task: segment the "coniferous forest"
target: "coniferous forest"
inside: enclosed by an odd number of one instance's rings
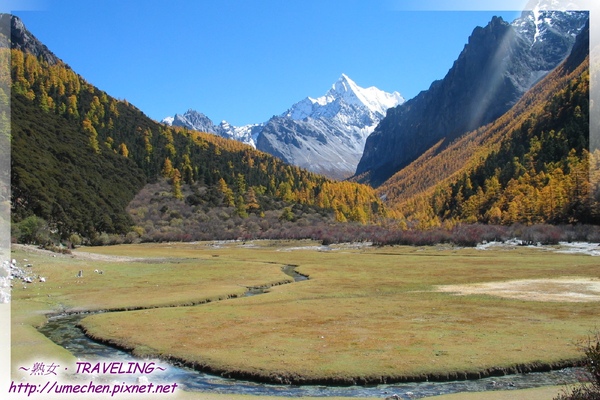
[[[13,235],[32,242],[31,230],[52,232],[61,240],[104,242],[108,234],[125,235],[129,232],[152,241],[153,237],[146,235],[146,229],[163,238],[167,230],[148,225],[143,212],[138,209],[130,215],[126,207],[147,184],[157,184],[164,189],[149,194],[148,204],[169,203],[187,205],[190,213],[219,209],[223,212],[217,220],[235,219],[234,225],[239,227],[248,217],[263,218],[266,213],[278,216],[273,220],[290,222],[312,215],[327,223],[351,221],[361,223],[372,222],[385,217],[385,209],[372,188],[354,183],[333,181],[286,164],[274,157],[245,145],[209,134],[164,126],[153,121],[125,100],[117,100],[91,85],[60,61],[53,65],[30,54],[12,49],[12,215],[16,231]],[[160,214],[170,221],[167,209],[177,207],[162,204]],[[169,239],[194,238],[190,235],[168,234]],[[195,220],[200,224],[210,225],[211,219],[200,217]],[[231,238],[232,232],[220,231],[222,235]],[[37,241],[49,240],[48,235],[42,235]],[[244,232],[245,228],[235,229],[236,235]]]
[[[396,208],[407,215],[407,222],[422,228],[460,223],[476,223],[510,225],[515,223],[528,224],[542,223],[557,224],[596,224],[598,220],[598,205],[594,195],[597,183],[598,150],[589,153],[589,70],[586,60],[572,72],[563,68],[556,71],[517,104],[513,110],[492,124],[462,138],[442,152],[416,162],[393,178],[378,191],[396,199]],[[438,179],[422,179],[420,190],[405,190],[419,175],[426,177],[435,175]]]

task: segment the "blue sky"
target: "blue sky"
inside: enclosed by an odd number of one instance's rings
[[[397,90],[407,99],[428,88],[432,81],[443,78],[477,26],[485,26],[494,15],[500,15],[509,22],[520,15],[520,11],[507,11],[507,4],[516,6],[517,2],[502,2],[502,11],[447,11],[441,2],[403,0],[389,1],[359,0],[330,1],[316,0],[128,0],[81,1],[77,0],[12,2],[10,11],[22,18],[29,30],[86,80],[115,97],[127,100],[156,120],[192,108],[204,113],[217,123],[224,119],[235,125],[263,122],[307,96],[321,97],[344,72],[361,87],[375,86],[387,91]],[[494,10],[495,1],[490,3],[489,10]]]

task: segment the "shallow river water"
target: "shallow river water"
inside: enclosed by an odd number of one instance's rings
[[[563,384],[576,382],[579,371],[571,368],[548,372],[511,375],[469,381],[408,383],[372,386],[358,386],[342,387],[320,386],[271,385],[224,378],[169,364],[167,362],[155,360],[156,364],[167,369],[162,372],[153,372],[148,378],[153,384],[170,384],[177,381],[178,388],[193,391],[230,394],[248,394],[264,396],[284,396],[291,397],[310,396],[321,397],[332,396],[384,398],[396,394],[405,399],[411,399],[450,393],[495,390],[511,390]],[[137,359],[127,352],[90,340],[77,326],[80,320],[86,317],[86,314],[51,316],[46,324],[39,330],[57,344],[67,349],[81,361],[98,362],[143,362],[148,360]],[[297,280],[303,280],[307,278],[293,271],[293,267],[288,267],[287,273]],[[249,288],[247,295],[260,294],[258,290]]]

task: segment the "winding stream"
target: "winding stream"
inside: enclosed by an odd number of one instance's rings
[[[512,390],[577,382],[577,370],[571,368],[556,371],[503,376],[476,380],[434,383],[430,382],[396,384],[372,386],[355,386],[345,387],[274,385],[257,383],[224,378],[169,364],[163,361],[154,361],[166,370],[162,372],[154,372],[148,378],[155,384],[168,384],[176,382],[182,390],[230,394],[246,394],[266,396],[284,396],[288,397],[313,396],[325,397],[332,396],[357,397],[378,397],[383,398],[396,394],[403,398],[419,398],[450,393],[493,390]],[[67,349],[80,360],[91,361],[100,361],[139,362],[143,361],[128,353],[107,345],[101,344],[90,339],[77,327],[80,320],[90,314],[76,314],[50,317],[47,324],[40,328],[41,332],[57,344]],[[282,269],[296,281],[307,280],[307,277],[296,272],[294,266],[287,266]],[[247,296],[264,293],[267,287],[248,288]]]

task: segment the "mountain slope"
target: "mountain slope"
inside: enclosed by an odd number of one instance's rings
[[[58,59],[51,63],[44,57],[37,57],[45,47],[23,28],[21,37],[15,37],[14,49],[1,48],[2,58],[11,55],[12,99],[12,166],[11,170],[12,216],[15,226],[29,216],[41,217],[49,223],[51,230],[64,239],[76,234],[93,241],[104,233],[124,234],[132,229],[133,221],[125,208],[148,182],[168,183],[172,192],[152,192],[147,202],[157,202],[166,197],[209,212],[213,208],[227,211],[228,224],[234,224],[230,218],[244,219],[251,213],[259,218],[262,212],[287,210],[285,221],[295,219],[292,208],[297,206],[298,212],[318,212],[341,221],[349,220],[363,222],[381,217],[385,211],[372,189],[362,185],[332,182],[324,177],[287,165],[277,158],[237,142],[177,127],[167,127],[152,120],[128,102],[115,99],[86,81]],[[145,222],[173,230],[172,221],[179,218],[165,209],[154,220]],[[137,226],[138,234],[154,227]],[[11,17],[14,23],[22,24],[17,17]],[[223,218],[218,212],[214,218]]]
[[[553,19],[541,10],[531,26],[533,12],[526,12],[511,25],[496,17],[484,28],[479,27],[474,30],[466,46],[444,79],[433,83],[430,88],[402,105],[391,109],[367,140],[364,153],[357,167],[356,180],[377,186],[439,142],[438,152],[454,140],[464,134],[496,119],[509,109],[538,80],[559,64],[569,53],[575,39],[572,33],[580,31],[588,17],[588,12],[553,13]]]
[[[288,163],[337,179],[346,178],[353,174],[362,154],[366,138],[385,115],[388,109],[404,102],[403,98],[398,92],[388,93],[374,87],[364,88],[359,86],[346,75],[342,75],[325,95],[317,98],[308,97],[295,104],[288,110],[264,123],[239,127],[230,126],[225,120],[218,126],[203,114],[192,110],[163,119],[163,123],[174,126],[181,126],[200,131],[213,133],[252,145],[260,150],[276,156]]]
[[[12,217],[14,221],[19,221],[30,215],[35,215],[49,221],[66,239],[74,232],[90,238],[97,232],[124,233],[130,229],[133,221],[124,211],[128,203],[146,182],[146,177],[141,169],[130,159],[108,151],[97,154],[90,148],[87,135],[82,135],[80,124],[50,113],[43,113],[23,95],[17,94],[12,97],[12,148],[11,169]]]
[[[589,143],[589,69],[587,56],[589,45],[589,25],[585,26],[567,60],[532,89],[507,113],[492,123],[463,136],[441,151],[433,149],[397,173],[377,189],[387,202],[403,212],[410,223],[423,227],[439,225],[443,221],[479,222],[512,224],[516,222],[527,223],[549,222],[553,223],[594,222],[597,217],[594,205],[588,195],[591,190],[586,179],[590,162],[587,150]]]

